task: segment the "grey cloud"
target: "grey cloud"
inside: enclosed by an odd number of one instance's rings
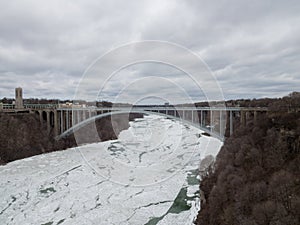
[[[72,98],[82,75],[89,65],[98,57],[117,46],[128,42],[151,39],[174,42],[188,48],[200,56],[209,66],[223,89],[225,98],[281,96],[293,91],[300,91],[300,50],[299,46],[300,34],[300,4],[298,0],[278,1],[241,1],[237,0],[205,1],[142,1],[83,1],[57,0],[45,3],[40,1],[30,0],[26,1],[1,1],[0,28],[0,97],[13,96],[13,87],[22,86],[27,97],[43,97]],[[115,78],[106,84],[102,98],[113,98],[128,84],[143,76],[161,76],[181,85],[194,100],[203,100],[204,96],[200,89],[183,73],[175,69],[144,64],[143,66],[134,66],[122,69]],[[173,95],[179,98],[178,93],[170,88],[162,88],[154,82],[148,82],[149,89],[163,95]],[[147,87],[132,89],[128,99],[147,94]],[[107,74],[100,74],[97,82],[103,82]],[[89,94],[97,97],[98,92],[91,89]],[[86,85],[91,85],[97,81],[89,80]]]

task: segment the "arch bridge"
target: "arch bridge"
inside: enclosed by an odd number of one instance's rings
[[[255,107],[244,108],[242,107],[208,107],[160,106],[144,106],[122,107],[82,107],[78,106],[74,107],[70,106],[61,107],[57,104],[24,104],[24,109],[15,109],[14,105],[5,104],[7,105],[2,105],[1,111],[9,113],[28,112],[35,113],[39,116],[41,124],[46,124],[48,132],[53,132],[54,136],[61,138],[66,136],[93,121],[107,116],[125,113],[139,113],[148,115],[151,114],[159,115],[185,123],[201,129],[212,135],[220,139],[224,138],[225,126],[229,126],[229,135],[232,134],[236,126],[235,121],[239,120],[242,125],[246,125],[247,121],[252,117],[255,122],[259,113],[265,113],[269,110],[267,108]]]
[[[53,131],[55,136],[59,138],[65,137],[84,126],[95,120],[108,116],[129,113],[140,113],[146,115],[151,115],[151,114],[163,116],[199,128],[213,136],[223,140],[226,123],[229,128],[229,135],[233,134],[236,124],[234,121],[239,120],[241,124],[245,125],[250,118],[253,118],[255,122],[259,113],[264,113],[268,110],[265,108],[252,108],[230,107],[223,108],[217,107],[181,107],[159,106],[137,107],[88,107],[84,108],[80,107],[77,108],[73,107],[58,107],[56,104],[51,107],[47,104],[47,108],[41,108],[41,106],[30,107],[32,111],[39,115],[41,123],[46,123],[48,132]]]

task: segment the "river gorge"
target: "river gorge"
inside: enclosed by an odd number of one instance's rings
[[[103,142],[84,145],[62,151],[53,152],[19,160],[1,166],[0,175],[0,191],[2,195],[0,203],[0,220],[5,224],[41,224],[45,225],[68,224],[116,224],[141,225],[183,224],[192,225],[200,207],[199,192],[199,167],[201,160],[210,155],[215,156],[222,146],[222,142],[214,138],[203,135],[201,130],[160,116],[146,116],[130,122],[129,129],[121,131],[117,139]]]

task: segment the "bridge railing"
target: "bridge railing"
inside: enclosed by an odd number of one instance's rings
[[[15,105],[13,104],[2,104],[1,107],[3,110],[15,109]]]
[[[58,108],[58,104],[24,104],[23,107],[25,109],[56,109]],[[15,104],[1,104],[0,102],[0,108],[4,110],[10,110],[15,109]]]
[[[29,109],[47,109],[51,108],[49,109],[54,109],[58,108],[58,104],[24,104],[24,108]]]

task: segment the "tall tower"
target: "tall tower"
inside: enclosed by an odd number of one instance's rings
[[[17,109],[21,109],[25,108],[23,106],[23,100],[22,89],[23,88],[19,87],[15,89],[15,108]]]

